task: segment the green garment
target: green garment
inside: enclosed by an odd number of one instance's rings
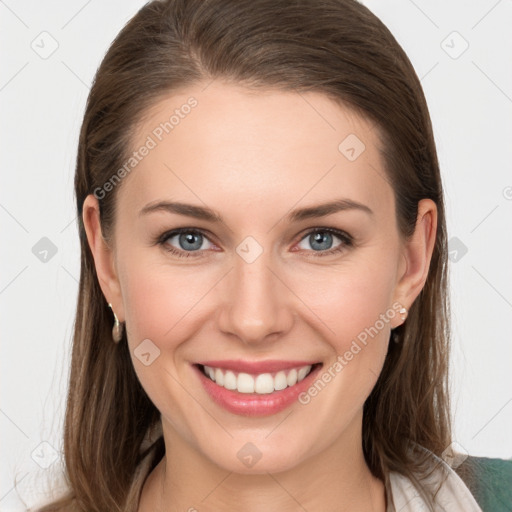
[[[455,470],[464,481],[466,485],[471,491],[476,500],[484,512],[512,512],[512,459],[506,460],[494,458],[489,458],[470,456]]]

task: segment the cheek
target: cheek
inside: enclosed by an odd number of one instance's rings
[[[198,270],[171,268],[161,263],[153,265],[147,257],[145,261],[142,257],[128,262],[124,265],[122,281],[122,291],[128,332],[132,335],[132,343],[142,339],[166,340],[166,344],[180,339],[179,333],[194,317],[194,309],[214,283],[215,279],[207,272]]]
[[[305,415],[316,420],[311,426],[311,435],[322,439],[320,446],[326,446],[361,413],[364,403],[374,387],[383,366],[386,357],[392,320],[397,313],[397,308],[392,306],[393,288],[393,272],[383,264],[371,266],[354,267],[335,276],[331,273],[329,278],[315,280],[315,287],[312,282],[302,288],[303,299],[319,317],[315,324],[324,326],[325,339],[329,344],[331,354],[317,378],[299,399]],[[332,426],[327,433],[324,429],[327,424]]]
[[[212,280],[212,276],[202,278],[194,277],[190,271],[183,271],[160,264],[153,264],[150,258],[134,255],[124,261],[120,274],[130,352],[136,374],[142,386],[155,406],[173,421],[174,428],[181,432],[184,437],[189,437],[194,428],[187,422],[189,409],[195,405],[182,383],[189,378],[190,369],[183,362],[181,349],[189,339],[194,337],[196,323],[194,307],[211,287],[207,284]],[[144,353],[149,354],[144,361]]]
[[[351,341],[358,338],[364,342],[364,337],[377,337],[376,329],[382,338],[387,340],[391,326],[389,321],[396,315],[396,309],[392,305],[395,282],[395,269],[396,263],[391,254],[388,258],[375,256],[374,258],[367,257],[348,262],[338,269],[336,267],[313,273],[309,278],[295,280],[297,294],[316,316],[316,324],[324,326],[323,331],[338,354],[350,349]]]

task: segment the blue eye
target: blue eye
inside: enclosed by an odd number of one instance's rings
[[[162,235],[159,243],[165,246],[166,250],[181,257],[197,256],[190,254],[185,253],[200,251],[204,241],[209,239],[201,232],[193,229],[186,228],[182,228]],[[178,248],[169,245],[170,241],[175,238],[177,238]]]
[[[354,245],[353,237],[347,233],[343,231],[331,228],[315,228],[315,229],[308,231],[301,241],[305,241],[314,249],[312,250],[305,249],[307,257],[323,257],[341,253],[353,247]],[[336,238],[341,241],[337,246],[332,247],[333,239]]]
[[[207,241],[211,243],[205,233],[200,230],[191,228],[180,228],[163,234],[155,241],[166,249],[165,250],[179,257],[202,257],[207,249],[203,247],[203,243]],[[353,246],[353,240],[350,235],[342,231],[330,228],[316,228],[307,232],[300,240],[301,244],[304,239],[313,248],[312,250],[300,248],[311,255],[309,256],[318,257],[326,256],[341,252]],[[170,241],[176,238],[179,248],[174,245],[170,245]],[[335,238],[341,241],[335,247],[331,247]]]
[[[326,230],[316,230],[306,235],[300,242],[305,241],[313,248],[314,252],[323,251],[327,251],[332,252],[333,250],[332,246],[335,238],[341,239],[341,242],[333,249],[335,250],[347,240],[341,238],[341,236],[336,236],[333,232]]]

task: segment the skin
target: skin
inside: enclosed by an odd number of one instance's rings
[[[219,407],[207,396],[190,364],[207,359],[286,360],[321,361],[326,369],[348,350],[353,339],[399,302],[408,309],[424,286],[433,249],[437,220],[436,205],[428,198],[420,202],[415,234],[404,241],[397,230],[393,190],[386,180],[377,127],[319,93],[252,91],[237,85],[215,82],[206,87],[202,83],[164,98],[148,112],[133,139],[133,150],[139,148],[155,128],[193,95],[199,103],[123,180],[118,190],[116,223],[110,245],[101,237],[97,200],[91,195],[84,201],[83,218],[103,294],[125,326],[134,367],[144,389],[161,413],[166,455],[146,480],[138,511],[208,511],[385,510],[384,483],[371,475],[363,456],[361,436],[363,406],[383,366],[391,330],[403,322],[397,313],[307,406],[297,403],[277,414],[258,418],[235,415]],[[178,258],[153,241],[161,234],[182,227],[204,230],[200,257]],[[374,214],[354,209],[292,223],[285,218],[291,209],[311,206],[343,197],[367,205]],[[162,211],[139,215],[144,206],[156,200],[178,201],[214,209],[225,221],[219,224]],[[327,227],[350,233],[355,243],[350,247],[335,235],[321,247],[309,236],[311,229]],[[355,134],[367,147],[355,161],[349,161],[337,147],[350,134]],[[250,264],[238,255],[235,248],[249,235],[263,248],[263,253]],[[149,339],[160,349],[160,356],[146,367],[133,354],[143,339]],[[236,454],[247,442],[252,442],[263,456],[249,469]],[[194,252],[175,235],[164,243],[184,252]],[[315,255],[341,245],[341,252],[321,257]]]

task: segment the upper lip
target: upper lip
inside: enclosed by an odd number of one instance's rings
[[[283,370],[302,367],[315,364],[319,361],[290,361],[278,360],[256,361],[232,360],[212,360],[208,361],[202,361],[195,364],[228,370],[236,372],[242,372],[250,374],[257,374],[277,372]]]

